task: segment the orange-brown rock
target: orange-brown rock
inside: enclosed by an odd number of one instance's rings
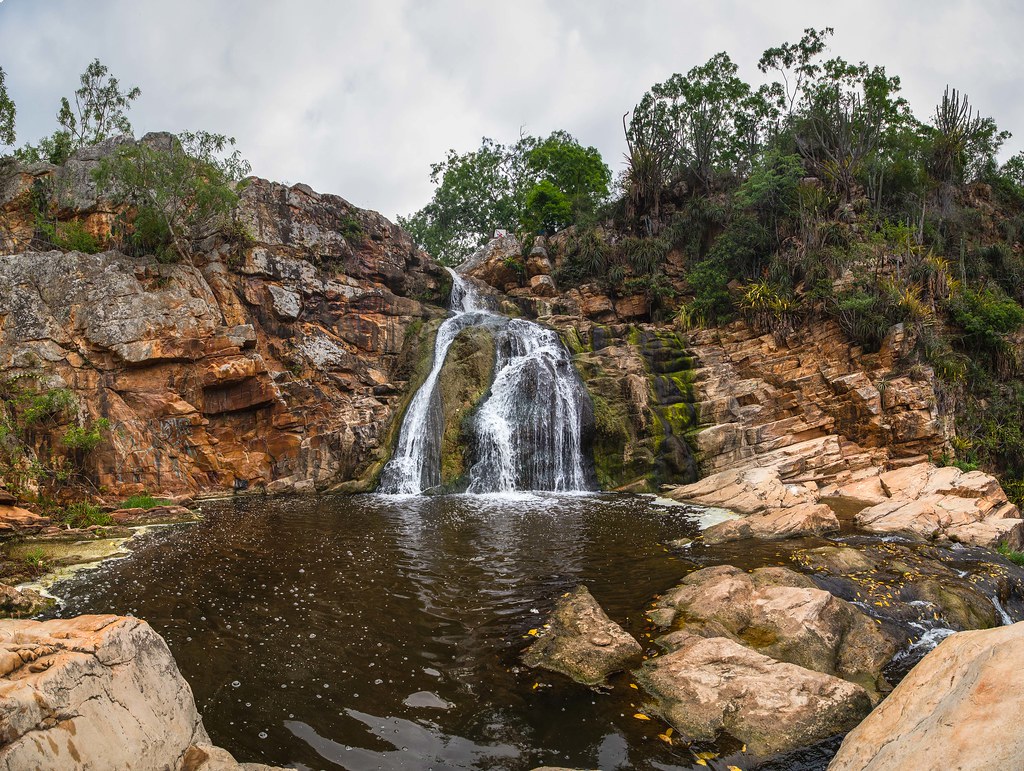
[[[254,178],[242,191],[236,219],[253,240],[246,246],[213,238],[188,262],[169,264],[118,253],[26,252],[20,235],[0,242],[0,270],[6,279],[0,287],[0,364],[9,375],[37,374],[49,387],[62,386],[76,393],[84,420],[107,418],[112,426],[104,442],[85,458],[87,474],[114,497],[147,490],[184,494],[257,488],[301,490],[370,478],[387,453],[386,440],[406,386],[430,345],[418,331],[423,320],[442,315],[448,276],[395,225],[336,196],[318,194],[305,185],[285,186]],[[26,185],[41,177],[70,174],[72,193],[68,216],[106,211],[90,184],[96,157],[112,148],[106,142],[61,168],[13,166],[0,170],[0,208],[24,215]],[[6,218],[18,232],[17,216]]]
[[[180,674],[165,643],[144,621],[110,615],[48,621],[0,621],[0,770],[72,768],[198,770],[243,771],[227,752],[212,748],[193,699],[191,690]],[[221,765],[205,764],[207,758],[217,759]]]
[[[887,698],[865,720],[847,735],[828,771],[885,771],[902,768],[935,771],[950,769],[1007,769],[1024,767],[1024,738],[1018,728],[1019,716],[1024,708],[1024,660],[1024,622],[1001,628],[959,633],[947,638],[923,658]]]
[[[50,519],[14,505],[0,505],[0,538],[15,535],[24,535],[38,532],[50,524]]]

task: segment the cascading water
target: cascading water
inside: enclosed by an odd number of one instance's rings
[[[473,287],[452,270],[448,268],[453,280],[450,307],[454,314],[445,320],[437,330],[432,369],[410,403],[404,416],[395,453],[382,473],[380,491],[393,494],[417,494],[440,484],[440,448],[443,425],[442,407],[437,384],[449,347],[461,330],[479,322],[481,316],[491,315],[482,305],[480,297]]]
[[[432,369],[411,402],[404,417],[395,454],[383,471],[380,492],[399,494],[418,494],[441,484],[440,449],[444,423],[438,381],[448,350],[458,333],[469,326],[487,325],[496,337],[497,358],[491,391],[480,407],[474,423],[473,462],[468,473],[468,493],[508,492],[526,490],[551,491],[583,491],[595,489],[593,468],[584,451],[583,434],[593,419],[591,403],[568,354],[555,332],[523,319],[510,319],[487,310],[471,284],[449,268],[453,281],[451,309],[454,313],[438,328]]]
[[[576,491],[592,489],[584,458],[582,439],[584,416],[591,406],[566,350],[554,332],[529,321],[512,318],[498,334],[496,372],[489,397],[482,405],[476,418],[477,461],[471,468],[468,492],[477,493],[523,490]]]

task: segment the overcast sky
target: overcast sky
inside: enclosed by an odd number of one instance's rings
[[[430,198],[429,165],[452,147],[460,152],[476,148],[482,136],[512,142],[522,129],[537,136],[565,128],[585,144],[597,146],[615,172],[620,168],[623,149],[621,118],[651,85],[702,62],[717,51],[728,50],[747,80],[757,81],[756,62],[764,48],[798,39],[804,27],[835,27],[832,53],[882,66],[903,78],[904,92],[920,117],[927,117],[947,82],[967,93],[974,104],[1017,135],[1006,147],[1020,150],[1024,136],[1024,4],[1005,0],[856,0],[803,2],[544,0],[434,2],[389,0],[0,0],[0,63],[18,110],[18,144],[53,131],[60,96],[72,94],[87,63],[98,56],[124,84],[143,88],[130,116],[136,131],[203,129],[234,135],[257,175],[291,183],[302,182],[392,217],[419,209]]]

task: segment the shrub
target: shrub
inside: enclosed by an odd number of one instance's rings
[[[112,517],[92,504],[83,501],[74,503],[51,515],[52,519],[75,529],[97,525],[102,526],[108,526],[114,524]]]
[[[134,229],[142,232],[142,240],[156,242],[160,254],[188,260],[195,243],[229,226],[229,215],[237,202],[236,183],[249,173],[250,166],[234,148],[235,139],[202,131],[189,132],[148,143],[140,142],[121,145],[114,154],[101,160],[94,174],[98,189],[110,193],[117,202],[133,206],[137,212]]]
[[[121,508],[136,508],[151,509],[156,507],[173,505],[173,501],[166,499],[156,498],[147,493],[141,493],[132,496],[121,503]]]

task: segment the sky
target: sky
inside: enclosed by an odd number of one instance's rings
[[[824,0],[793,2],[718,0],[508,0],[87,0],[0,0],[0,63],[18,110],[18,144],[52,133],[61,96],[71,96],[87,63],[98,57],[122,83],[143,89],[130,114],[137,137],[148,131],[209,130],[234,136],[256,175],[292,184],[302,182],[393,218],[420,209],[432,195],[428,168],[451,148],[463,153],[478,147],[483,136],[510,143],[523,132],[540,136],[562,128],[584,144],[596,146],[614,171],[621,169],[624,147],[622,117],[652,85],[704,62],[717,51],[728,51],[749,83],[762,81],[756,65],[763,49],[799,38],[804,27],[835,27],[830,53],[879,65],[902,78],[904,93],[920,118],[928,117],[947,83],[963,91],[984,114],[1015,134],[1004,155],[1024,148],[1024,45],[1024,4],[1010,0]]]

